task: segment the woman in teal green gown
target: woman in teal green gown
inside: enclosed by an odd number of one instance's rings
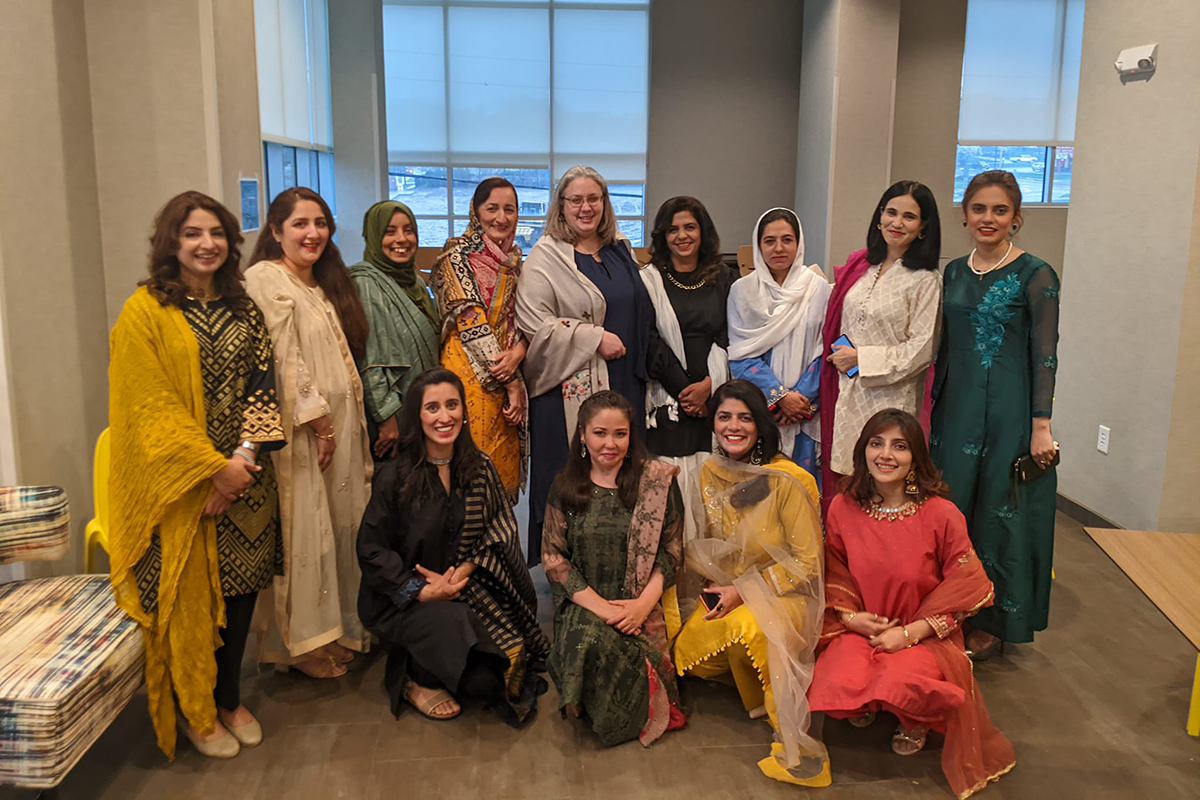
[[[1014,482],[1013,462],[1027,454],[1048,467],[1056,449],[1050,429],[1057,361],[1059,281],[1050,264],[1014,246],[1009,238],[1021,224],[1019,187],[1011,173],[991,170],[973,178],[963,196],[964,223],[976,246],[970,255],[949,262],[943,280],[943,324],[933,392],[934,404],[930,442],[932,456],[950,487],[953,500],[967,519],[970,537],[996,591],[995,604],[974,616],[967,646],[978,660],[996,653],[1002,641],[1029,642],[1048,622],[1056,497],[1056,476],[1053,468],[1028,483]]]

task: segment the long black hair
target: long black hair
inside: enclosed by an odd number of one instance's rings
[[[439,481],[436,470],[427,466],[425,437],[420,417],[425,391],[428,387],[440,384],[450,384],[456,389],[463,411],[462,427],[454,445],[450,467],[452,492],[463,494],[480,470],[484,457],[474,442],[470,432],[463,383],[452,371],[436,366],[420,373],[409,386],[402,405],[398,439],[394,456],[399,480],[398,500],[401,508],[410,508],[435,497],[435,482]]]
[[[626,456],[617,475],[618,495],[626,508],[632,509],[636,504],[640,479],[644,464],[650,458],[647,448],[636,431],[634,406],[622,395],[609,389],[593,394],[584,401],[579,410],[577,427],[571,439],[566,465],[556,476],[557,493],[564,508],[571,511],[582,511],[588,507],[591,497],[591,460],[583,455],[582,433],[599,412],[605,410],[617,410],[625,416],[629,426],[629,444]]]
[[[937,269],[940,252],[940,224],[936,201],[931,190],[925,185],[915,181],[903,180],[893,184],[883,194],[873,214],[867,235],[867,259],[870,264],[880,264],[887,256],[887,245],[882,232],[879,228],[882,214],[890,200],[898,196],[911,195],[920,208],[921,233],[909,246],[903,257],[903,266],[912,269]]]
[[[734,399],[742,402],[748,407],[756,425],[758,438],[761,446],[762,460],[765,465],[780,453],[780,433],[776,422],[768,407],[765,397],[759,388],[748,381],[740,379],[733,379],[723,384],[710,396],[707,405],[710,424],[715,423],[716,413],[721,403],[728,399]]]
[[[666,237],[676,214],[686,212],[694,217],[700,229],[700,242],[697,249],[698,268],[701,272],[701,283],[707,283],[716,279],[720,268],[720,240],[711,218],[705,207],[698,199],[688,196],[676,196],[665,201],[660,207],[656,215],[651,235],[650,252],[650,262],[663,272],[671,265],[671,254]]]
[[[893,426],[897,427],[908,444],[912,458],[911,466],[918,489],[918,498],[921,502],[930,497],[945,497],[948,493],[948,487],[941,479],[941,474],[934,464],[926,445],[924,432],[919,422],[909,413],[896,408],[886,408],[873,415],[864,425],[853,450],[853,473],[840,481],[839,491],[854,500],[864,509],[869,509],[877,495],[874,482],[867,464],[865,451],[871,439]]]

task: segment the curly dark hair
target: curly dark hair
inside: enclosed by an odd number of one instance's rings
[[[242,237],[238,220],[224,205],[209,196],[197,191],[186,191],[170,199],[157,213],[150,238],[149,277],[139,282],[163,305],[181,305],[186,299],[188,288],[182,279],[177,255],[183,226],[189,215],[196,209],[210,212],[216,217],[224,231],[228,249],[227,257],[214,276],[214,290],[227,300],[235,314],[241,315],[247,309],[249,301],[241,276],[240,266]]]
[[[283,256],[281,244],[276,238],[299,201],[306,200],[317,203],[327,222],[329,235],[324,251],[313,267],[313,277],[337,312],[351,352],[360,363],[365,355],[368,324],[358,291],[351,278],[338,248],[332,239],[337,229],[330,207],[319,194],[305,186],[286,189],[274,198],[268,209],[266,220],[257,240],[250,262],[254,264],[264,260],[277,261]]]
[[[671,265],[671,253],[665,238],[676,214],[687,211],[695,218],[700,228],[700,243],[698,249],[698,267],[701,271],[701,283],[708,283],[716,279],[720,268],[720,240],[711,218],[704,205],[696,198],[689,196],[676,196],[665,201],[657,212],[651,234],[650,250],[650,262],[663,272]]]
[[[897,408],[887,408],[876,413],[866,422],[853,450],[853,473],[841,481],[840,492],[857,502],[863,509],[869,509],[878,495],[866,461],[865,450],[871,439],[891,427],[897,427],[908,444],[912,455],[912,465],[918,490],[917,501],[922,502],[929,497],[945,497],[948,493],[948,487],[941,479],[941,474],[931,459],[921,425],[914,416]]]
[[[555,478],[559,498],[566,510],[581,511],[587,508],[591,499],[591,461],[582,455],[582,432],[601,410],[616,410],[624,414],[629,424],[629,444],[627,454],[617,476],[618,495],[626,508],[632,509],[636,504],[640,479],[644,463],[650,459],[650,455],[634,424],[635,412],[629,400],[615,391],[603,390],[592,395],[585,400],[579,410],[577,427],[570,442],[566,465]]]
[[[425,437],[420,417],[425,391],[428,387],[440,384],[449,384],[456,388],[463,412],[462,428],[454,444],[450,466],[452,490],[459,495],[464,494],[479,471],[484,457],[473,440],[470,430],[464,387],[458,376],[444,368],[436,367],[425,370],[414,379],[406,391],[398,422],[400,432],[394,455],[399,479],[398,500],[401,508],[411,508],[433,499],[435,492],[436,470],[427,467]]]
[[[714,391],[707,402],[708,416],[711,426],[715,423],[718,407],[727,399],[739,400],[747,406],[754,420],[761,446],[762,459],[764,464],[769,462],[780,453],[780,434],[778,426],[761,390],[751,382],[740,379],[731,379],[723,384]]]

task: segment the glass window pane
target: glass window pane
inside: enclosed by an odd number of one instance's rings
[[[954,202],[961,201],[966,186],[970,179],[981,172],[1000,169],[1012,172],[1020,185],[1023,203],[1042,203],[1046,170],[1045,158],[1048,150],[1044,147],[958,145],[955,172]]]
[[[550,60],[549,9],[466,7],[449,8],[450,146],[453,163],[545,164],[550,144]],[[507,43],[504,47],[496,47],[497,42]]]
[[[418,237],[418,246],[442,248],[449,237],[449,221],[446,217],[434,218],[417,217]]]
[[[440,6],[383,5],[385,84],[389,158],[393,163],[418,162],[443,162],[447,160],[444,33],[443,28],[443,10]]]
[[[1054,170],[1051,203],[1069,203],[1070,197],[1074,146],[1061,146],[1054,149]]]
[[[506,178],[514,185],[518,195],[519,213],[523,215],[544,215],[549,202],[550,188],[550,173],[548,169],[521,168],[469,167],[454,167],[453,172],[453,213],[459,215],[468,215],[471,199],[478,184],[487,178],[495,176]]]
[[[648,40],[648,12],[640,11],[561,9],[554,15],[553,160],[551,171],[557,176],[576,163],[590,164],[611,181],[644,181],[647,132]]]
[[[296,147],[284,146],[282,150],[283,165],[282,182],[280,190],[297,186],[296,153]]]
[[[610,198],[617,216],[645,216],[644,198],[645,185],[615,185],[609,184],[609,190]]]
[[[524,254],[528,254],[532,247],[541,237],[544,225],[544,221],[540,219],[538,220],[520,220],[517,227],[515,239],[515,244],[521,248]]]
[[[469,223],[469,218],[456,217],[453,221],[454,236],[463,236]]]
[[[444,167],[410,167],[393,165],[389,169],[389,198],[407,204],[416,215],[427,214],[448,214],[448,202],[446,182],[448,170]]]
[[[268,205],[284,188],[283,177],[283,146],[273,142],[264,142],[264,155],[266,179],[265,192],[265,200]]]
[[[296,153],[296,185],[313,189],[319,193],[318,182],[318,177],[313,163],[315,154],[312,150],[298,149]]]
[[[328,151],[317,151],[318,173],[318,181],[321,187],[316,190],[327,200],[336,218],[337,213],[336,202],[335,180],[334,157],[333,153]]]
[[[634,247],[640,247],[644,246],[643,239],[644,224],[642,220],[634,220],[618,219],[618,229],[627,236]]]

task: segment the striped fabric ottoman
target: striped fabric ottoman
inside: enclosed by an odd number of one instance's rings
[[[0,564],[30,559],[43,560],[54,560],[66,555],[69,546],[70,518],[67,494],[62,488],[53,486],[34,486],[30,487],[0,487]]]
[[[107,575],[78,575],[0,583],[0,783],[43,789],[56,786],[133,697],[143,680],[143,639],[137,624],[116,606]]]

